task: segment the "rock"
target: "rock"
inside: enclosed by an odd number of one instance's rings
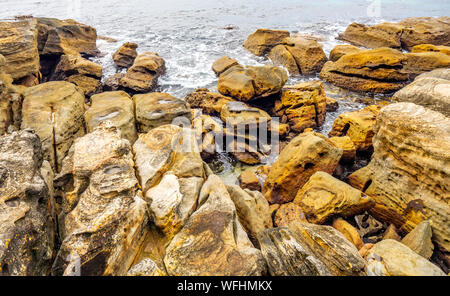
[[[294,203],[298,204],[302,209],[309,221],[316,224],[323,224],[332,217],[336,215],[346,217],[355,215],[364,212],[374,205],[373,199],[367,196],[362,192],[339,180],[333,177],[326,172],[318,171],[311,176],[308,181],[298,192],[295,198]]]
[[[437,46],[430,44],[420,44],[422,45],[418,45],[414,46],[411,50],[411,53],[433,52],[438,52],[443,53],[447,55],[450,55],[450,47],[448,46]]]
[[[10,75],[4,74],[0,72],[0,135],[2,135],[9,131],[15,130],[19,130],[22,118],[22,106],[24,86],[19,86],[12,84],[13,80]]]
[[[377,116],[380,110],[384,106],[380,105],[371,105],[361,110],[343,113],[334,121],[332,129],[329,134],[329,137],[343,137],[348,136],[351,140],[358,151],[366,151],[372,149],[372,139],[374,134],[373,127],[376,121]]]
[[[245,169],[240,175],[238,179],[239,179],[240,186],[244,189],[248,189],[254,191],[260,191],[261,189],[261,185],[257,176],[252,170],[248,169]]]
[[[420,76],[412,83],[408,85],[394,94],[391,101],[398,102],[411,102],[442,113],[448,117],[450,117],[450,111],[449,107],[450,101],[450,96],[449,92],[450,88],[450,69],[442,69],[440,70],[435,70],[431,72],[426,76]]]
[[[448,21],[448,17],[438,18],[420,17],[418,18],[409,18],[397,23],[384,23],[372,26],[368,26],[360,24],[354,23],[349,26],[344,33],[339,36],[340,39],[351,43],[355,45],[371,48],[385,47],[398,48],[409,50],[416,45],[424,44],[443,45],[449,46],[450,42],[450,25]]]
[[[130,96],[126,93],[122,91],[118,91],[114,92],[104,92],[91,97],[92,106],[85,112],[84,117],[86,125],[86,129],[89,134],[91,132],[103,122],[108,121],[112,123],[121,133],[121,137],[128,140],[132,144],[136,141],[137,137],[134,115],[134,104]]]
[[[234,66],[239,65],[238,61],[227,56],[223,56],[214,62],[212,66],[212,69],[217,76],[219,76],[225,71]]]
[[[227,189],[231,199],[235,205],[239,220],[244,229],[247,233],[251,241],[258,247],[257,234],[267,228],[273,228],[272,218],[268,202],[260,192],[248,190],[249,189],[244,190],[236,185],[229,185]]]
[[[338,110],[339,108],[339,104],[337,100],[327,97],[326,100],[326,112],[334,112]]]
[[[391,239],[387,239],[375,244],[370,250],[366,259],[368,261],[367,270],[367,274],[373,276],[445,276],[445,274],[436,266],[421,256],[415,253],[409,248],[401,243]]]
[[[450,55],[438,52],[423,52],[419,53],[407,53],[405,54],[407,58],[407,63],[404,67],[403,71],[409,74],[411,79],[425,72],[428,72],[436,69],[443,68],[449,68],[450,64]]]
[[[324,171],[332,174],[337,166],[343,152],[324,136],[318,133],[312,132],[301,134],[294,138],[283,150],[271,168],[263,187],[262,192],[270,203],[286,203],[292,201],[295,197],[297,193],[314,173],[318,171]]]
[[[284,87],[280,100],[275,102],[275,106],[272,111],[276,116],[281,117],[286,116],[291,129],[296,132],[302,132],[307,128],[313,128],[321,126],[325,122],[326,108],[326,97],[323,85],[323,83],[319,81],[315,81],[311,82],[306,82]]]
[[[296,76],[301,74],[301,70],[299,68],[296,61],[285,45],[280,44],[272,48],[269,53],[268,56],[276,66],[281,66],[285,67],[288,71],[290,75]]]
[[[379,221],[372,217],[369,213],[365,212],[365,213],[355,216],[354,218],[357,230],[363,240],[368,243],[376,243],[382,239],[381,233],[387,229],[383,223]]]
[[[314,74],[320,72],[323,66],[328,60],[321,46],[317,41],[308,39],[298,36],[294,37],[290,37],[286,38],[281,42],[286,46],[286,49],[290,52],[296,63],[302,75],[309,75]]]
[[[233,66],[220,75],[218,83],[218,91],[223,95],[232,97],[238,100],[246,102],[252,99],[262,98],[279,93],[286,82],[288,78],[288,76],[285,70],[279,67],[263,66]]]
[[[77,22],[73,20],[60,20],[52,18],[37,18],[39,53],[41,55],[47,55],[58,56],[64,54],[75,55],[80,54],[90,56],[94,56],[98,55],[99,51],[96,46],[97,34],[95,29],[89,26]]]
[[[55,171],[59,171],[62,160],[66,155],[74,140],[78,137],[84,135],[84,99],[84,95],[71,83],[58,81],[44,83],[25,90],[22,111],[22,118],[21,129],[32,128],[41,139],[44,158],[49,161]]]
[[[349,223],[341,218],[336,218],[333,222],[332,226],[345,236],[348,240],[354,244],[359,251],[363,248],[364,244],[356,228],[354,227]]]
[[[25,130],[0,137],[0,275],[31,276],[41,276],[49,274],[54,254],[55,242],[55,231],[56,225],[55,206],[52,191],[52,177],[46,178],[43,172],[48,163],[43,161],[39,137],[29,130]]]
[[[189,104],[191,108],[200,108],[204,112],[208,114],[215,115],[220,114],[222,108],[225,104],[229,102],[234,101],[232,98],[224,96],[218,93],[210,92],[206,89],[197,89],[197,90],[187,95],[184,100]]]
[[[350,175],[348,179],[351,185],[363,191],[374,199],[377,204],[369,212],[377,219],[393,224],[403,232],[410,232],[422,221],[429,219],[433,221],[432,225],[434,242],[450,251],[450,234],[448,224],[448,218],[450,214],[450,207],[446,199],[450,192],[448,147],[450,147],[450,119],[439,113],[411,103],[396,103],[383,108],[378,115],[374,130],[374,152],[370,164]]]
[[[37,39],[38,41],[38,36],[36,28],[36,21],[33,19],[23,19],[25,20],[16,21],[0,22],[0,55],[4,56],[5,62],[3,66],[2,66],[4,73],[10,74],[14,81],[19,84],[23,83],[28,86],[39,84],[39,77],[40,63]]]
[[[356,157],[356,148],[353,142],[349,136],[345,136],[341,137],[333,137],[329,138],[335,145],[337,147],[343,150],[343,154],[341,160],[341,162],[347,163],[351,163],[355,161]]]
[[[416,45],[425,44],[441,45],[450,46],[450,23],[448,17],[437,18],[425,17],[419,17],[417,18],[408,18],[398,23],[404,26],[401,38],[403,48],[409,50]]]
[[[387,239],[392,239],[397,241],[401,241],[401,237],[400,236],[397,232],[395,225],[391,224],[386,230],[384,234],[382,239],[384,240]]]
[[[217,151],[216,150],[216,146],[220,146],[221,143],[223,143],[223,136],[224,132],[223,123],[218,119],[216,119],[208,115],[204,115],[200,113],[199,115],[194,115],[194,118],[192,122],[192,127],[195,131],[196,139],[199,144],[200,153],[203,159],[209,159],[213,157]]]
[[[128,271],[126,275],[129,276],[165,276],[165,273],[159,269],[155,262],[148,258],[141,260],[140,262],[136,264]]]
[[[130,89],[135,92],[148,92],[152,90],[156,87],[158,78],[161,75],[165,72],[165,63],[164,59],[160,57],[157,53],[153,52],[144,52],[136,57],[132,66],[128,70],[124,77],[120,81],[120,86]]]
[[[280,227],[284,226],[288,227],[291,223],[296,222],[308,222],[302,210],[299,206],[292,202],[284,204],[282,204],[276,211],[274,217],[274,226]]]
[[[55,182],[59,186],[67,185],[68,189],[63,200],[63,212],[60,221],[62,244],[52,268],[52,275],[71,275],[75,274],[84,275],[125,275],[131,266],[143,240],[143,234],[148,220],[146,206],[139,189],[134,170],[133,156],[129,142],[120,138],[120,132],[113,126],[107,123],[99,126],[92,132],[76,140],[64,161],[61,173],[57,177]]]
[[[73,75],[82,75],[94,78],[100,79],[102,76],[102,66],[98,64],[84,58],[79,55],[62,55],[59,61],[51,78],[51,80],[64,80],[68,78]]]
[[[401,48],[402,46],[401,39],[404,27],[400,24],[392,23],[385,22],[377,25],[371,26],[355,23],[350,24],[344,33],[339,35],[339,39],[349,42],[357,46],[360,46],[368,48],[377,48],[382,47]]]
[[[368,244],[364,244],[364,245],[359,251],[360,255],[364,258],[366,258],[368,254],[368,253],[370,250],[374,245],[373,243],[366,243]]]
[[[136,119],[138,126],[138,130],[141,132],[147,132],[153,128],[167,124],[171,124],[175,120],[185,123],[185,122],[190,124],[192,117],[191,111],[188,105],[182,100],[174,97],[166,93],[150,92],[152,93],[134,95],[133,99],[136,107]]]
[[[332,227],[297,222],[290,224],[289,228],[285,227],[280,227],[272,229],[268,229],[260,233],[258,237],[261,247],[261,251],[268,264],[270,276],[323,276],[364,275],[365,261],[359,254],[357,249],[340,233]]]
[[[251,107],[246,104],[242,102],[237,101],[233,101],[225,104],[222,108],[220,115],[222,121],[231,127],[240,128],[246,128],[249,126],[255,127],[262,123],[270,124],[271,118],[269,114],[262,110],[254,107]]]
[[[119,67],[128,68],[132,66],[135,60],[138,55],[137,51],[138,45],[135,43],[126,42],[113,54],[113,60],[115,64]]]
[[[244,42],[243,46],[252,53],[258,56],[262,56],[269,52],[271,48],[281,43],[283,39],[290,36],[290,33],[287,31],[281,30],[259,29],[247,37],[249,38]]]
[[[358,47],[351,45],[336,45],[330,53],[329,60],[335,62],[341,58],[343,56],[347,54],[350,54],[360,52],[362,49]]]
[[[116,91],[120,89],[121,88],[120,81],[125,75],[124,73],[117,73],[109,77],[104,81],[103,88],[104,91]]]
[[[322,79],[335,85],[343,88],[358,92],[383,93],[389,93],[394,92],[402,88],[407,82],[410,75],[402,70],[407,62],[407,56],[400,51],[388,48],[378,48],[373,50],[366,50],[345,55],[335,62],[327,62],[322,69],[320,76]]]
[[[203,186],[199,198],[199,207],[190,217],[183,229],[175,236],[166,249],[164,263],[169,275],[174,276],[180,275],[189,276],[219,275],[224,276],[262,275],[266,273],[266,264],[259,250],[254,248],[238,220],[235,207],[225,186],[218,176],[211,175]]]
[[[102,85],[100,80],[92,77],[81,75],[72,75],[66,79],[66,81],[71,83],[77,86],[77,87],[85,96],[89,97],[102,92]]]
[[[199,153],[195,136],[190,129],[185,129],[172,125],[164,125],[151,130],[146,134],[141,134],[133,146],[138,178],[153,221],[163,234],[170,239],[180,230],[197,207],[200,189],[206,176],[202,160]]]
[[[434,247],[431,239],[432,237],[432,230],[429,220],[420,223],[408,234],[400,241],[408,247],[413,251],[427,259],[430,259],[433,253]]]

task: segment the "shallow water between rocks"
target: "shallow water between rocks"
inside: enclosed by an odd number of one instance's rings
[[[159,78],[159,87],[154,91],[165,92],[181,99],[197,88],[208,88],[213,91],[217,91],[217,78],[211,69],[212,63],[221,56],[227,55],[246,65],[258,65],[269,64],[271,60],[255,56],[245,50],[242,45],[247,36],[259,28],[281,29],[313,35],[319,37],[327,56],[335,45],[343,43],[335,39],[352,21],[367,24],[380,23],[384,21],[399,21],[407,17],[431,16],[435,17],[444,16],[450,11],[450,2],[446,0],[425,1],[415,0],[332,0],[316,1],[294,0],[246,0],[211,1],[193,0],[167,0],[163,1],[147,0],[99,0],[95,1],[79,0],[1,0],[0,18],[5,19],[20,15],[31,15],[39,17],[71,18],[96,28],[99,36],[105,36],[114,40],[98,39],[97,44],[103,55],[92,60],[103,65],[103,79],[117,72],[112,59],[112,54],[125,42],[134,42],[139,45],[138,52],[155,51],[166,60],[167,73]],[[345,91],[325,83],[326,95],[339,101],[339,110],[327,113],[325,124],[316,130],[325,134],[329,132],[335,119],[342,113],[360,109],[386,97],[372,97]],[[241,171],[247,167],[234,161],[227,154],[221,154],[216,161],[217,173],[228,183],[235,183]],[[291,77],[287,84],[316,79],[318,77]]]

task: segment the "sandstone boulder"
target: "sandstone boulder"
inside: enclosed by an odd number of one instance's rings
[[[243,189],[236,185],[229,185],[227,188],[229,195],[235,206],[239,220],[250,239],[255,244],[257,244],[257,234],[267,228],[272,228],[273,224],[268,202],[260,192]]]
[[[44,171],[52,172],[48,162],[44,162],[39,137],[29,130],[25,130],[0,137],[0,275],[31,276],[38,276],[49,275],[54,254],[56,221],[55,208],[55,203],[52,192],[53,186],[51,173],[48,179]]]
[[[310,177],[308,181],[298,192],[295,198],[294,202],[301,207],[309,221],[316,224],[322,224],[334,216],[341,216],[345,217],[363,213],[374,205],[374,200],[362,192],[339,180],[324,172],[319,171]]]
[[[322,276],[365,275],[365,262],[356,249],[342,234],[332,227],[297,222],[292,224],[288,227],[281,227],[272,229],[268,229],[260,233],[258,237],[261,247],[261,251],[268,264],[269,272],[272,276]]]
[[[192,127],[195,131],[196,140],[199,144],[200,153],[203,159],[209,159],[214,156],[219,145],[223,143],[223,138],[224,132],[223,123],[219,119],[208,116],[210,115],[196,114],[192,122]]]
[[[383,240],[386,239],[392,239],[397,241],[401,241],[401,237],[398,233],[396,228],[395,225],[391,224],[386,230],[383,235]]]
[[[26,89],[24,96],[22,111],[22,121],[21,125],[22,129],[29,128],[33,129],[40,138],[42,143],[44,158],[49,161],[55,171],[59,171],[62,160],[66,155],[74,140],[78,137],[84,135],[84,95],[71,83],[59,81],[45,83]]]
[[[261,275],[266,273],[266,264],[259,250],[254,248],[238,220],[235,207],[225,186],[217,176],[211,175],[203,186],[199,198],[199,207],[191,216],[184,227],[174,238],[166,249],[164,263],[169,275],[174,276],[180,275],[189,276],[218,275],[225,276],[240,276]]]
[[[87,59],[86,59],[79,55],[62,55],[57,65],[51,78],[51,80],[64,80],[73,75],[83,75],[99,79],[102,77],[102,66]]]
[[[248,189],[254,191],[260,191],[261,189],[261,185],[259,180],[258,177],[255,172],[249,169],[245,169],[240,175],[238,179],[239,179],[240,186],[244,189]]]
[[[337,45],[332,49],[330,53],[329,60],[335,62],[341,58],[343,56],[347,54],[350,54],[360,52],[362,49],[358,47],[351,45]]]
[[[133,65],[130,67],[125,75],[120,81],[120,85],[125,88],[129,89],[135,92],[148,92],[152,90],[156,87],[158,78],[161,75],[165,72],[165,63],[164,59],[160,57],[157,53],[153,52],[145,52],[138,55],[134,61]]]
[[[145,258],[138,263],[133,266],[127,273],[126,275],[129,276],[165,276],[165,273],[157,266],[155,262],[148,258]]]
[[[280,100],[276,101],[272,111],[276,116],[281,117],[285,116],[290,127],[290,129],[296,132],[301,132],[308,128],[313,128],[321,126],[325,122],[326,108],[326,100],[327,100],[322,82],[318,81],[311,82],[306,82],[284,87]]]
[[[333,222],[332,226],[340,232],[351,242],[355,245],[358,250],[362,250],[361,249],[364,245],[364,243],[356,228],[354,227],[349,223],[341,218],[336,218]]]
[[[407,64],[403,67],[403,72],[410,74],[410,78],[413,78],[423,73],[442,68],[450,68],[450,56],[444,53],[436,52],[421,52],[419,53],[406,53],[407,60]]]
[[[121,134],[121,137],[128,140],[132,144],[136,141],[137,137],[134,115],[134,104],[130,96],[126,93],[122,91],[118,91],[114,92],[105,92],[92,96],[91,99],[92,103],[89,109],[85,112],[84,117],[86,125],[86,129],[89,134],[91,132],[103,122],[108,121],[118,128]]]
[[[294,200],[298,190],[302,187],[315,172],[322,171],[332,174],[337,166],[339,161],[342,156],[343,151],[335,146],[330,140],[321,134],[313,132],[310,132],[301,134],[296,137],[284,148],[271,168],[263,187],[262,192],[270,203],[286,203]]]
[[[324,66],[320,74],[322,79],[335,85],[340,87],[359,92],[382,93],[389,93],[397,91],[405,85],[409,78],[409,74],[401,70],[407,62],[407,56],[400,51],[388,48],[377,48],[377,49],[361,51],[344,55],[340,59],[335,62],[327,62]]]
[[[274,224],[274,226],[280,227],[284,226],[288,227],[291,223],[296,222],[308,222],[301,208],[296,204],[292,202],[284,204],[283,204],[279,206],[279,207],[274,214],[273,220]]]
[[[226,123],[231,127],[242,127],[251,126],[256,127],[261,123],[265,123],[270,124],[271,118],[269,114],[262,110],[254,107],[251,107],[244,103],[239,101],[233,101],[225,104],[222,108],[220,115],[222,121]]]
[[[212,66],[212,69],[217,76],[219,76],[225,71],[234,66],[239,65],[239,64],[236,59],[233,59],[227,56],[223,56],[214,62]]]
[[[120,138],[120,133],[117,128],[107,123],[99,126],[92,132],[76,140],[64,161],[61,173],[56,177],[56,186],[66,186],[70,191],[66,191],[63,201],[63,212],[60,218],[60,230],[63,241],[52,268],[52,275],[125,275],[131,266],[143,240],[143,235],[148,220],[146,206],[135,175],[133,157],[129,142]]]
[[[285,67],[288,71],[290,75],[294,76],[299,75],[301,74],[301,70],[297,64],[296,60],[295,59],[291,53],[287,48],[285,45],[280,44],[272,48],[269,53],[268,56],[273,63],[274,65],[281,66]]]
[[[422,45],[417,45],[415,46],[411,49],[411,53],[433,52],[438,52],[443,53],[447,55],[450,55],[450,46],[437,46],[430,44],[420,44]]]
[[[271,48],[281,43],[283,39],[290,36],[290,34],[288,31],[280,30],[263,29],[259,29],[247,37],[249,38],[244,42],[243,46],[252,53],[258,56],[262,56],[269,52]]]
[[[413,251],[427,259],[431,259],[429,258],[433,255],[434,246],[431,239],[432,237],[432,229],[429,221],[424,221],[420,223],[400,241],[408,247]]]
[[[416,78],[414,82],[395,93],[392,99],[395,102],[411,102],[442,113],[448,117],[450,117],[450,69],[442,69],[440,70],[435,70],[429,73],[425,76],[420,76]]]
[[[38,49],[38,33],[36,29],[36,21],[33,19],[23,19],[14,21],[0,22],[0,55],[4,56],[5,62],[2,68],[5,73],[10,74],[13,79],[16,83],[23,84],[27,86],[32,86],[39,83],[39,79],[40,61]]]
[[[106,91],[116,91],[121,89],[120,80],[126,75],[123,73],[117,73],[113,75],[106,78],[103,84],[103,90]]]
[[[113,60],[115,64],[119,67],[128,68],[132,66],[135,60],[138,55],[137,50],[138,45],[135,43],[126,42],[128,43],[123,44],[113,55]]]
[[[286,82],[288,78],[288,76],[285,70],[279,67],[263,66],[233,66],[220,75],[218,83],[218,91],[223,95],[232,97],[238,100],[246,102],[252,99],[267,97],[268,96],[279,93]]]
[[[96,94],[98,94],[102,92],[103,88],[100,79],[84,75],[82,75],[76,74],[78,75],[74,75],[70,76],[66,79],[65,80],[77,86],[77,87],[86,97],[90,97]]]
[[[12,84],[13,80],[10,75],[2,73],[0,69],[0,135],[4,134],[8,131],[19,130],[22,118],[22,106],[24,86],[19,86]]]
[[[60,20],[52,18],[37,18],[39,54],[42,55],[47,55],[58,56],[64,54],[76,55],[81,54],[89,56],[96,56],[99,52],[96,45],[97,36],[96,29],[86,25],[77,22],[73,20]]]
[[[175,119],[181,121],[178,123],[186,123],[190,124],[192,117],[191,110],[185,101],[174,97],[166,93],[150,92],[152,93],[134,95],[133,99],[136,107],[136,119],[138,126],[138,130],[141,132],[147,132],[153,128],[167,124],[171,124]]]
[[[389,23],[385,22],[377,25],[372,26],[362,25],[364,24],[353,23],[347,27],[344,33],[339,35],[339,39],[349,42],[357,46],[360,46],[368,48],[377,48],[381,47],[400,48],[402,47],[401,39],[404,27],[402,25],[394,23]]]
[[[409,248],[403,244],[394,240],[388,239],[380,242],[374,245],[367,254],[366,259],[368,261],[367,268],[367,274],[371,276],[445,276],[445,274],[436,266],[421,256],[415,253]]]
[[[433,221],[432,225],[434,242],[450,251],[450,236],[448,224],[448,218],[450,214],[450,207],[448,200],[450,193],[449,151],[450,143],[450,119],[439,113],[411,103],[396,103],[383,108],[378,115],[374,130],[375,135],[373,139],[374,151],[370,164],[349,176],[349,181],[351,185],[363,191],[374,199],[377,204],[370,211],[375,218],[391,223],[404,232],[411,232],[421,221],[429,219]]]
[[[351,163],[355,161],[356,157],[356,148],[352,140],[349,136],[344,136],[340,137],[331,137],[330,140],[331,141],[339,148],[343,150],[343,154],[341,160],[341,162],[346,163]]]
[[[197,89],[197,90],[187,95],[184,100],[189,104],[191,108],[198,108],[207,114],[216,115],[220,114],[223,106],[227,103],[233,101],[233,99],[222,95],[217,93],[211,92],[206,89]]]
[[[351,140],[358,151],[365,151],[371,149],[372,145],[372,139],[374,134],[373,127],[380,109],[384,106],[380,105],[371,105],[361,110],[343,113],[334,121],[332,129],[329,134],[330,137],[343,137],[348,136]]]

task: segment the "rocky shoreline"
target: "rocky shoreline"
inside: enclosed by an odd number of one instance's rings
[[[447,275],[450,271],[450,18],[409,18],[400,22],[375,25],[352,24],[338,38],[350,44],[336,46],[327,58],[317,37],[282,30],[258,29],[242,44],[248,51],[267,60],[266,66],[241,65],[235,58],[224,56],[210,66],[217,77],[218,92],[200,88],[181,99],[155,90],[159,77],[166,73],[166,61],[155,52],[138,52],[138,44],[129,42],[122,45],[111,57],[117,68],[117,74],[104,78],[102,66],[91,60],[101,54],[96,45],[98,37],[95,28],[74,21],[48,18],[20,17],[0,23],[0,275],[128,275],[132,276],[261,275],[384,275]],[[367,95],[383,95],[384,100],[355,111],[340,113],[327,136],[319,132],[328,113],[338,110],[340,99],[328,97],[324,88],[329,85]],[[224,153],[246,167],[236,184],[229,184],[219,177],[213,162]],[[286,85],[288,77],[317,76],[309,82]]]

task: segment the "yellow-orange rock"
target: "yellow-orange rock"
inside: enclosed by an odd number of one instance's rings
[[[138,45],[135,43],[126,42],[128,43],[123,44],[113,55],[113,59],[115,64],[119,67],[128,68],[132,66],[138,54],[136,48],[137,50]]]
[[[274,225],[278,227],[284,226],[288,226],[292,223],[296,221],[299,222],[308,222],[302,210],[299,206],[292,202],[284,204],[283,204],[276,210],[274,218]]]
[[[238,61],[227,56],[223,56],[214,62],[212,66],[212,69],[217,76],[218,76],[228,69],[233,66],[239,65]]]
[[[362,49],[358,47],[351,45],[336,45],[330,53],[329,60],[334,62],[338,60],[343,56],[347,54],[355,53],[361,51]]]
[[[312,82],[306,82],[284,87],[280,100],[275,102],[275,106],[272,111],[276,116],[281,117],[286,116],[287,122],[292,130],[296,132],[301,132],[308,128],[313,128],[321,126],[324,122],[326,113],[326,102],[327,100],[322,81],[314,81]]]
[[[356,156],[356,148],[353,142],[349,136],[343,136],[341,137],[331,137],[330,139],[337,147],[342,149],[343,150],[343,154],[341,160],[343,162],[352,162],[355,160]]]
[[[440,45],[442,46],[437,46],[430,44],[420,44],[422,45],[418,45],[414,46],[411,50],[411,53],[431,52],[438,52],[450,55],[450,46],[446,46]]]
[[[371,105],[363,109],[342,114],[334,121],[332,129],[329,134],[330,137],[340,137],[349,136],[357,150],[364,151],[370,149],[372,146],[372,138],[374,134],[373,129],[379,110],[384,106],[380,105]]]
[[[202,109],[205,113],[213,115],[217,115],[221,113],[222,108],[225,104],[234,100],[231,98],[217,93],[211,92],[206,89],[197,89],[197,90],[189,94],[185,97],[185,101],[189,104],[191,108],[198,108]]]
[[[370,164],[349,176],[349,182],[373,198],[377,204],[369,211],[376,218],[393,224],[402,231],[408,232],[414,229],[421,221],[429,219],[433,221],[432,226],[434,242],[450,251],[450,231],[448,220],[450,213],[450,173],[449,169],[450,159],[449,149],[450,145],[450,119],[442,114],[411,103],[396,103],[383,108],[378,115],[374,129],[375,135],[373,139],[374,151]]]
[[[270,203],[286,203],[292,201],[295,197],[297,193],[315,172],[322,171],[332,174],[337,166],[339,161],[342,156],[343,151],[335,146],[330,140],[321,134],[313,132],[307,132],[299,135],[292,140],[283,150],[271,168],[269,173],[263,186],[263,193]]]
[[[351,242],[356,246],[358,250],[362,250],[361,249],[364,245],[364,243],[361,238],[356,228],[354,227],[349,223],[341,218],[336,218],[333,222],[332,226],[340,232]]]
[[[271,48],[281,43],[283,39],[290,36],[290,34],[288,31],[280,30],[263,29],[259,29],[247,37],[249,38],[244,42],[243,46],[252,53],[258,56],[262,56],[267,53],[268,53]]]
[[[331,218],[337,216],[341,216],[345,217],[359,214],[371,208],[374,204],[374,200],[362,192],[339,180],[333,177],[329,173],[319,171],[312,175],[308,181],[297,193],[294,202],[300,206],[309,221],[316,224],[322,224],[326,222]]]

